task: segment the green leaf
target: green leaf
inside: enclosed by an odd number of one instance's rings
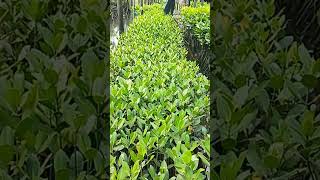
[[[2,130],[1,132],[0,139],[0,145],[14,145],[14,138],[15,140],[14,131],[9,126],[5,126]]]
[[[269,154],[270,154],[279,158],[281,158],[283,154],[284,150],[284,144],[279,142],[275,142],[277,143],[273,143],[270,147],[269,150]]]
[[[163,178],[165,179],[169,179],[169,175],[168,168],[167,164],[165,160],[163,160],[160,167],[160,172],[165,175],[164,176]]]
[[[93,132],[91,131],[95,128],[97,121],[97,117],[93,115],[87,118],[89,119],[86,120],[86,124],[82,127],[80,131],[87,135],[91,132]]]
[[[235,102],[237,103],[238,107],[242,107],[245,103],[248,96],[248,92],[249,88],[248,86],[244,86],[240,88],[236,91],[236,92],[234,96]]]
[[[69,159],[65,152],[61,149],[57,151],[54,156],[54,166],[55,172],[56,172],[60,170],[66,169],[68,167]]]
[[[5,95],[5,98],[8,104],[9,104],[13,111],[15,111],[18,106],[20,105],[21,99],[21,94],[19,89],[13,88],[9,88],[11,89],[8,89]]]
[[[235,85],[239,88],[245,86],[247,78],[246,75],[242,74],[240,74],[236,76],[235,81]]]
[[[63,31],[66,24],[65,23],[65,19],[59,19],[61,18],[57,19],[54,21],[54,30],[57,31]]]
[[[153,179],[155,179],[157,175],[155,169],[151,164],[150,167],[149,166],[148,171],[150,175],[152,178]]]
[[[277,168],[280,164],[280,159],[278,157],[271,155],[267,155],[264,159],[264,165],[265,163],[266,167],[271,168]]]
[[[23,72],[16,72],[14,76],[14,78],[13,87],[18,90],[19,90],[20,94],[23,94],[24,90],[25,80],[25,76]]]
[[[97,156],[98,152],[95,148],[89,148],[85,153],[85,157],[90,160],[94,160]]]
[[[30,19],[34,21],[38,21],[43,15],[46,8],[46,6],[45,2],[38,0],[31,0],[31,2],[29,1],[23,1],[23,7],[25,11],[25,13]]]
[[[1,51],[3,48],[9,55],[14,56],[12,46],[11,46],[9,42],[8,44],[8,40],[6,40],[2,39],[1,41],[0,39],[0,47]]]
[[[81,65],[83,73],[83,75],[89,82],[91,87],[91,82],[92,84],[97,76],[97,72],[101,72],[96,70],[101,68],[102,67],[98,67],[101,65],[98,58],[92,50],[90,50],[84,54],[81,58]]]
[[[67,35],[62,33],[56,33],[52,38],[52,40],[50,42],[52,47],[55,51],[57,53],[61,52],[61,50],[65,47],[66,43],[66,41]]]
[[[134,161],[138,161],[138,157],[137,156],[134,152],[134,150],[133,152],[130,148],[129,151],[129,153],[132,160]]]
[[[20,136],[21,137],[25,135],[26,133],[31,132],[37,129],[38,123],[39,121],[33,117],[29,117],[25,119],[20,121],[17,126],[15,133],[16,133],[16,136]]]
[[[320,61],[315,61],[314,64],[313,69],[313,73],[320,73]],[[319,10],[319,12],[320,12],[320,11]]]
[[[127,179],[128,176],[130,176],[130,168],[127,162],[123,161],[122,164],[121,168],[118,173],[118,179],[121,180]]]
[[[80,134],[78,134],[77,141],[77,145],[82,153],[85,153],[91,146],[91,142],[90,138],[86,135]]]
[[[260,91],[256,97],[256,101],[260,107],[261,107],[263,111],[268,112],[268,111],[270,104],[270,100],[269,95],[267,91],[263,89],[264,90]]]
[[[22,48],[18,57],[18,61],[20,61],[24,59],[29,51],[30,51],[30,45],[27,45]]]
[[[54,85],[58,82],[58,74],[55,70],[51,69],[47,69],[44,73],[44,76],[47,82]]]
[[[185,167],[185,172],[184,177],[187,179],[192,179],[193,172],[191,168],[188,166]]]
[[[9,145],[0,145],[0,161],[1,161],[5,164],[9,163],[12,159],[15,153],[15,148],[13,146]]]
[[[303,69],[304,73],[309,73],[311,71],[313,60],[310,55],[308,51],[304,45],[302,44],[301,44],[298,49],[300,60],[303,64]]]
[[[94,158],[94,162],[95,168],[98,174],[103,174],[104,172],[105,165],[106,163],[104,158],[100,152],[98,152],[96,157]]]
[[[292,43],[294,39],[293,36],[287,36],[285,37],[279,41],[279,43],[283,49],[285,49],[289,47]]]
[[[197,153],[197,154],[201,159],[204,164],[208,166],[210,166],[210,164],[208,160],[208,158],[207,158],[200,152]]]
[[[0,125],[4,127],[5,126],[15,127],[17,122],[20,119],[11,116],[9,112],[6,110],[2,110],[2,108],[0,108]]]
[[[231,108],[230,108],[228,103],[224,97],[222,96],[218,96],[216,101],[217,103],[217,110],[218,114],[223,120],[228,121],[231,119]]]
[[[284,82],[284,80],[282,76],[279,75],[271,77],[270,86],[275,89],[282,89]]]
[[[308,88],[314,88],[316,87],[318,83],[318,79],[312,75],[304,75],[302,79],[302,84]]]
[[[257,148],[258,149],[256,144],[252,143],[250,143],[248,148],[247,159],[251,167],[259,174],[264,174],[265,172],[265,167],[263,162],[257,152]]]
[[[245,152],[241,152],[241,154],[240,154],[238,159],[236,161],[234,165],[234,170],[237,174],[239,172],[241,168],[246,157],[246,152],[244,151]]]
[[[48,149],[49,144],[50,144],[52,139],[54,135],[54,133],[53,133],[49,135],[48,134],[41,131],[39,131],[36,137],[35,144],[35,148],[38,153],[39,153],[43,152],[47,147]]]
[[[42,49],[46,49],[49,50],[50,47],[50,51],[54,50],[51,48],[53,48],[51,44],[51,42],[53,38],[53,34],[47,27],[41,26],[39,28],[39,35],[40,33],[43,38],[45,43],[40,43],[41,46],[42,44]]]
[[[22,107],[24,111],[31,111],[35,109],[38,102],[38,88],[35,84],[26,94],[26,98],[24,102],[23,101],[23,105]]]
[[[70,169],[61,169],[55,172],[56,180],[63,180],[70,179],[70,175],[71,175]]]
[[[83,170],[84,164],[84,160],[82,154],[78,151],[74,152],[71,156],[70,161],[70,167],[75,174],[75,172],[79,173]]]
[[[139,165],[140,161],[138,161],[140,160],[136,161],[131,169],[131,178],[135,180],[138,178],[140,171],[140,163]]]
[[[87,31],[88,25],[87,21],[84,17],[80,17],[76,27],[77,27],[77,31],[81,33],[85,33]]]
[[[138,152],[138,154],[142,159],[147,152],[147,147],[145,143],[143,143],[145,142],[141,140],[137,143],[136,147]]]
[[[181,160],[182,159],[184,163],[189,164],[190,163],[192,158],[192,154],[191,151],[188,150],[186,151],[182,154]]]
[[[36,155],[32,154],[28,159],[26,164],[27,166],[27,171],[30,178],[31,176],[31,179],[36,179],[40,177],[40,163]]]
[[[312,135],[312,134],[314,130],[314,112],[308,110],[304,112],[303,120],[301,125],[302,129],[302,133],[303,132],[305,136],[309,136]]]

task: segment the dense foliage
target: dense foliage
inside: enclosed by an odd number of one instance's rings
[[[259,0],[231,0],[229,1],[214,1],[214,24],[212,44],[215,57],[212,63],[212,87],[211,92],[213,133],[217,135],[212,138],[213,143],[212,148],[213,159],[211,164],[213,177],[220,180],[253,178],[264,179],[320,179],[320,135],[319,92],[320,62],[312,59],[304,45],[294,42],[292,37],[285,36],[284,25],[284,17],[275,14],[274,0],[265,1]]]
[[[75,179],[107,179],[106,174],[108,164],[107,160],[108,136],[105,132],[107,121],[107,80],[108,75],[107,66],[109,41],[108,22],[108,2],[103,0],[82,0],[78,1],[68,0],[52,0],[48,1],[36,0],[5,0],[0,2],[0,75],[0,179]]]
[[[209,117],[209,82],[206,77],[198,73],[199,69],[194,62],[186,61],[186,51],[183,46],[182,33],[171,16],[165,16],[161,5],[153,5],[148,7],[142,16],[137,17],[129,27],[128,31],[121,35],[118,47],[111,55],[111,102],[110,106],[111,122],[111,130],[110,134],[111,144],[111,179],[165,179],[205,179],[209,174],[209,133],[206,127]]]
[[[210,38],[209,40],[210,33],[209,29],[210,29],[209,6],[206,2],[203,6],[197,6],[197,8],[185,6],[181,8],[181,18],[178,19],[184,32],[184,36],[185,44],[188,50],[188,56],[187,54],[188,59],[196,61],[200,68],[201,73],[202,73],[208,77],[210,73],[209,66],[212,53],[209,48],[210,46]]]
[[[188,6],[183,6],[181,10],[182,21],[185,27],[192,32],[195,36],[200,42],[202,44],[210,45],[210,20],[209,15],[210,11],[210,7],[208,3],[203,4],[205,5],[200,5],[196,7]]]

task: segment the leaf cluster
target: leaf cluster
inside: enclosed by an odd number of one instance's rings
[[[209,115],[209,82],[206,77],[198,73],[199,67],[193,62],[187,61],[185,48],[183,46],[183,35],[172,16],[166,16],[160,6],[154,4],[141,16],[137,17],[129,27],[127,32],[121,35],[117,49],[111,53],[111,102],[110,106],[111,122],[110,138],[111,142],[111,179],[179,179],[205,179],[209,174],[209,135],[207,126]]]
[[[246,179],[250,178],[281,179],[293,179],[298,177],[304,179],[319,179],[320,145],[320,118],[319,111],[320,63],[310,56],[308,51],[303,44],[299,44],[290,36],[286,36],[284,29],[284,17],[275,13],[274,1],[252,0],[233,0],[229,1],[218,1],[214,3],[214,26],[212,40],[212,46],[215,57],[211,64],[212,80],[211,99],[213,108],[211,113],[214,133],[218,135],[213,138],[213,149],[212,174],[217,179]]]
[[[48,1],[38,0],[5,0],[0,2],[0,19],[1,23],[0,34],[0,160],[0,173],[1,179],[44,179],[48,178],[63,179],[106,179],[107,159],[106,153],[108,141],[105,132],[107,121],[107,88],[108,76],[107,67],[109,39],[108,25],[106,21],[109,17],[107,10],[109,5],[107,1],[101,0],[52,0]]]
[[[209,16],[210,12],[210,6],[208,3],[204,3],[204,5],[200,5],[196,7],[188,6],[183,6],[181,10],[181,16],[183,24],[186,29],[186,30],[190,30],[200,42],[203,46],[203,44],[208,45],[210,44],[210,20]]]

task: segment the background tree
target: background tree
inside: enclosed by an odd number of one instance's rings
[[[124,28],[123,13],[122,2],[121,0],[117,0],[117,8],[118,14],[119,18],[118,16],[119,26],[119,33],[122,34],[120,33],[124,32]]]

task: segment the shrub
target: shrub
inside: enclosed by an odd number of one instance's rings
[[[118,47],[111,55],[111,130],[110,134],[111,146],[111,175],[113,179],[129,177],[133,179],[168,179],[173,176],[182,179],[205,179],[204,170],[208,171],[209,137],[206,126],[208,119],[209,104],[208,93],[209,83],[205,76],[198,73],[199,68],[192,62],[187,61],[185,57],[186,51],[183,46],[182,33],[171,16],[165,16],[160,6],[153,6],[150,10],[145,12],[142,16],[137,17],[129,27],[127,32],[121,35]]]
[[[166,4],[162,2],[161,4],[157,3],[150,5],[143,5],[142,7],[139,5],[138,5],[134,7],[136,15],[141,15],[142,10],[144,12],[149,11],[153,11],[157,9],[160,10],[161,8],[164,9],[165,5]]]
[[[183,7],[181,11],[181,16],[180,23],[181,21],[183,26],[184,32],[184,36],[185,44],[188,50],[188,59],[195,59],[200,68],[200,71],[208,77],[209,77],[210,71],[209,67],[210,61],[212,54],[209,47],[210,43],[209,34],[210,25],[209,10],[209,4],[205,3],[204,6],[200,6],[196,8],[192,7]]]
[[[182,21],[185,27],[193,33],[200,42],[203,46],[203,44],[208,45],[210,44],[210,20],[209,15],[210,11],[210,7],[208,3],[206,3],[202,6],[195,7],[187,6],[183,6],[181,10]]]
[[[311,93],[319,91],[320,64],[311,57],[304,45],[294,42],[292,37],[284,35],[284,18],[274,14],[274,1],[236,0],[230,1],[216,1],[214,16],[215,27],[213,34],[213,49],[215,57],[212,63],[212,84],[211,97],[213,108],[212,112],[214,132],[220,135],[214,139],[212,152],[213,156],[212,166],[216,170],[212,172],[215,179],[229,179],[259,177],[265,179],[294,179],[298,177],[302,179],[320,179],[319,172],[320,121],[319,108],[316,97]]]
[[[1,179],[40,179],[44,178],[65,179],[106,179],[107,161],[106,151],[107,147],[107,135],[103,133],[106,128],[107,108],[107,97],[106,93],[107,73],[106,61],[108,57],[108,25],[105,21],[109,17],[107,11],[108,5],[107,1],[98,0],[93,2],[85,0],[75,1],[10,0],[12,1],[0,1],[0,15],[1,19],[0,40],[0,131],[0,173]]]

